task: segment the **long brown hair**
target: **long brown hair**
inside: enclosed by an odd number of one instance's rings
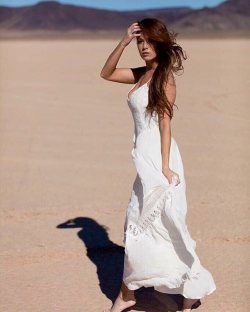
[[[168,30],[165,24],[160,20],[153,18],[146,18],[139,21],[137,21],[147,39],[153,46],[157,55],[157,60],[158,64],[152,77],[149,89],[148,106],[147,104],[146,110],[152,116],[154,112],[158,113],[160,118],[163,118],[165,111],[172,120],[173,114],[173,105],[178,106],[174,103],[172,106],[165,93],[164,86],[168,81],[170,72],[178,73],[179,71],[184,70],[182,63],[182,59],[187,59],[187,57],[181,46],[176,43],[176,36],[179,34]]]

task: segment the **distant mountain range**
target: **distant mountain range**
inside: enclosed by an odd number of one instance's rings
[[[178,32],[192,33],[203,32],[211,32],[250,31],[250,0],[228,0],[217,6],[212,8],[205,7],[201,9],[194,9],[187,7],[183,7],[126,11],[105,10],[59,3],[54,1],[41,2],[32,6],[18,7],[14,7],[0,6],[0,31],[60,31],[66,32],[71,31],[121,31],[137,20],[147,17],[152,17],[160,19],[166,23],[167,27]]]

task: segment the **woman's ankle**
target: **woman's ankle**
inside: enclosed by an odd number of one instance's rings
[[[187,311],[191,309],[192,307],[199,299],[195,299],[187,298],[184,297],[184,298],[183,304],[182,311],[185,310],[183,311],[187,310]]]
[[[127,301],[131,300],[135,301],[136,299],[135,300],[134,290],[130,290],[123,281],[122,284],[121,289],[119,295],[122,300]]]
[[[124,294],[120,292],[119,294],[119,298],[123,300],[124,301],[128,301],[133,300],[131,301],[136,301],[136,299],[133,291],[133,293],[128,293]]]

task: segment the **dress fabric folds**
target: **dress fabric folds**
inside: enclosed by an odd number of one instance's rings
[[[161,139],[157,113],[151,117],[145,110],[148,102],[148,84],[146,83],[127,96],[127,102],[132,114],[134,125],[133,146],[131,154],[136,170],[136,175],[127,208],[124,226],[124,239],[125,251],[123,281],[129,289],[135,290],[141,287],[151,287],[160,292],[172,294],[182,294],[185,298],[199,299],[212,293],[216,288],[214,280],[210,272],[203,267],[195,251],[196,243],[191,237],[186,224],[187,205],[186,196],[186,185],[182,160],[178,146],[172,135],[171,139],[169,165],[172,170],[179,174],[181,184],[175,185],[175,178],[170,184],[162,172]]]

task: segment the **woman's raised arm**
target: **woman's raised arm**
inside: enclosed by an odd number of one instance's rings
[[[129,68],[116,68],[117,65],[123,51],[127,45],[131,42],[133,38],[140,35],[140,26],[138,26],[138,23],[132,23],[128,28],[126,33],[122,39],[115,48],[109,56],[104,65],[100,73],[101,77],[107,80],[116,82],[132,84],[137,82],[141,72],[142,73],[146,71],[144,67],[134,68],[133,69]]]

